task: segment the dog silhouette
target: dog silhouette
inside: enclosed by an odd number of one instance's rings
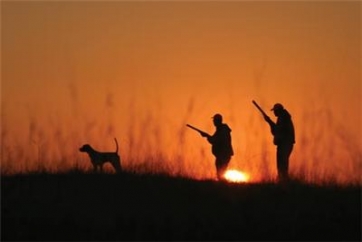
[[[84,152],[88,154],[89,156],[95,172],[98,171],[103,171],[103,165],[109,161],[117,173],[122,171],[120,155],[119,157],[118,152],[118,143],[116,137],[115,139],[116,147],[116,151],[114,152],[101,152],[97,151],[88,144],[84,144],[79,150],[80,152]]]

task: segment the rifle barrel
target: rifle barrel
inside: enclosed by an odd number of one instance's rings
[[[200,133],[207,133],[189,124],[186,124],[186,126],[199,132]]]
[[[252,100],[252,102],[257,108],[264,116],[268,116],[267,115],[264,111],[256,102],[257,101]]]

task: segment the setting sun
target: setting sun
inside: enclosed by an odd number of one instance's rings
[[[244,182],[248,182],[250,177],[249,176],[247,173],[236,170],[227,170],[224,176],[229,182],[234,182],[239,183]]]

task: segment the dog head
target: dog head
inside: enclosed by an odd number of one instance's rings
[[[89,144],[86,144],[81,147],[79,149],[80,152],[89,152],[93,150]]]

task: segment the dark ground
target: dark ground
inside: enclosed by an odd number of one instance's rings
[[[1,240],[63,240],[208,240],[296,240],[361,241],[361,186],[349,186],[343,187],[335,185],[321,186],[298,183],[291,183],[285,186],[274,184],[229,184],[212,181],[195,181],[186,179],[152,175],[138,175],[128,174],[112,175],[72,173],[68,174],[38,174],[7,176],[1,176]]]

